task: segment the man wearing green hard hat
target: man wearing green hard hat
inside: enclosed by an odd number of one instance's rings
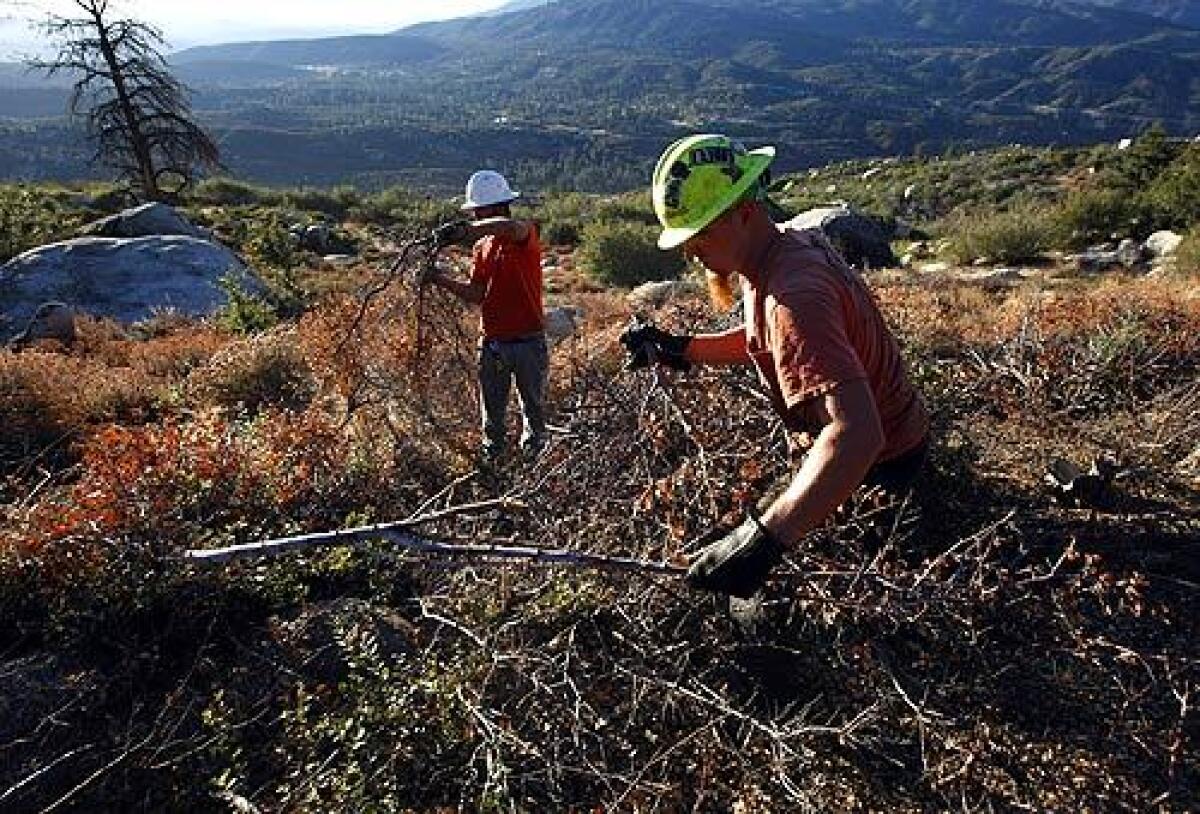
[[[693,365],[753,364],[787,428],[812,442],[786,489],[760,515],[752,512],[745,522],[699,552],[692,560],[687,578],[694,586],[746,598],[756,593],[785,552],[832,515],[863,485],[895,494],[908,492],[925,459],[929,421],[923,402],[907,376],[898,346],[866,285],[817,230],[799,230],[772,221],[765,200],[774,148],[748,149],[726,136],[705,134],[682,139],[669,146],[655,166],[652,203],[663,230],[658,243],[662,249],[681,248],[685,255],[703,265],[720,306],[741,277],[745,325],[723,333],[688,336],[667,333],[651,324],[638,324],[621,335],[634,369],[655,363],[685,371]]]

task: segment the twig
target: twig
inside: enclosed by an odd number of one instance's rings
[[[27,786],[35,782],[42,776],[60,764],[80,753],[94,748],[94,743],[71,750],[61,755],[46,765],[38,769],[5,791],[0,796],[0,804]]]
[[[268,557],[294,550],[325,545],[343,545],[381,540],[385,540],[402,548],[426,555],[483,559],[495,558],[524,560],[534,564],[557,565],[586,569],[623,571],[668,576],[679,576],[686,572],[685,568],[667,563],[646,561],[584,552],[519,546],[453,544],[419,537],[401,530],[413,524],[401,523],[372,526],[283,538],[211,550],[190,550],[185,552],[184,559],[206,563],[221,563],[237,559]],[[446,511],[439,516],[449,516]]]

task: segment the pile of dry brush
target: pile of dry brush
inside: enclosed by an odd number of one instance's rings
[[[675,562],[711,530],[730,524],[787,470],[787,440],[748,371],[625,373],[615,341],[623,308],[598,295],[584,333],[554,349],[551,401],[558,430],[546,455],[483,477],[468,463],[477,439],[471,315],[443,296],[395,284],[370,299],[332,299],[303,318],[279,344],[296,352],[305,375],[287,378],[288,408],[268,393],[251,415],[198,406],[107,434],[103,453],[85,445],[72,474],[9,505],[4,608],[23,621],[6,630],[0,687],[0,806],[200,808],[238,810],[838,810],[1194,808],[1200,800],[1196,742],[1197,635],[1200,304],[1163,284],[1127,282],[1074,292],[985,295],[967,287],[890,286],[879,290],[936,416],[937,443],[920,492],[882,547],[867,542],[863,516],[844,518],[806,539],[780,571],[752,620],[670,578],[410,557],[384,545],[328,551],[215,571],[184,567],[170,557],[184,548],[433,513],[506,495],[511,505],[427,523],[421,533],[451,541],[525,544]],[[1041,474],[1053,454],[1084,462],[1102,452],[1119,462],[1113,481],[1083,504],[1055,500]],[[700,302],[684,302],[655,315],[666,324],[692,329],[715,324]],[[247,343],[188,378],[195,394],[253,351]]]

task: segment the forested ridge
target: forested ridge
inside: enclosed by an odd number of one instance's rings
[[[444,191],[481,162],[500,164],[540,187],[575,187],[596,191],[625,189],[645,177],[661,144],[690,129],[728,130],[748,141],[779,144],[782,168],[793,169],[857,156],[932,153],[1006,143],[1087,143],[1135,135],[1157,121],[1178,136],[1200,131],[1200,36],[1188,4],[989,3],[948,0],[878,0],[821,4],[800,0],[733,3],[716,0],[561,0],[516,12],[413,26],[390,35],[224,45],[190,49],[171,58],[180,77],[195,89],[196,113],[222,140],[228,165],[238,175],[261,182],[383,186],[398,179]],[[12,178],[62,178],[86,174],[85,153],[72,133],[54,120],[58,92],[17,69],[1,70],[0,175]]]

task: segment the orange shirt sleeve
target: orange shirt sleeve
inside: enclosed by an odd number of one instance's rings
[[[849,338],[844,313],[837,292],[828,285],[817,285],[784,293],[767,301],[771,348],[781,394],[789,410],[827,393],[839,384],[849,381],[867,378],[867,374]]]

